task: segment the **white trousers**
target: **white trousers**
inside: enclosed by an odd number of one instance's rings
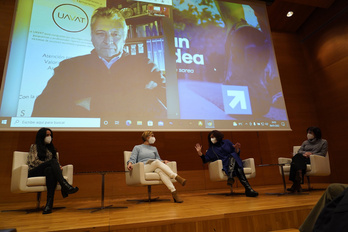
[[[145,173],[148,173],[155,172],[159,174],[160,178],[165,185],[166,185],[168,189],[172,192],[176,191],[176,190],[172,182],[171,183],[171,179],[173,179],[178,175],[172,171],[169,166],[168,166],[159,160],[155,160],[150,164],[146,164],[144,165],[144,169]]]

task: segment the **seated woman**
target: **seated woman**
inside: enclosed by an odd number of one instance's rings
[[[227,184],[232,186],[234,182],[234,177],[237,176],[241,183],[244,187],[246,196],[250,197],[254,197],[258,196],[258,193],[252,189],[244,173],[243,169],[243,165],[242,161],[240,157],[240,143],[233,144],[230,140],[223,140],[224,136],[220,131],[214,130],[209,133],[208,138],[209,148],[204,156],[202,152],[202,147],[198,142],[195,147],[198,154],[202,158],[203,163],[212,162],[221,159],[223,164],[223,169],[228,177]]]
[[[37,132],[36,139],[36,143],[31,145],[27,161],[28,167],[29,165],[28,177],[44,176],[46,177],[47,195],[47,200],[46,205],[43,211],[43,214],[48,214],[52,213],[53,203],[55,190],[58,182],[61,186],[61,191],[63,198],[67,197],[69,193],[70,194],[76,193],[79,190],[78,187],[72,187],[64,178],[62,174],[61,166],[58,161],[57,157],[57,153],[55,148],[52,142],[53,136],[53,132],[48,128],[42,128]]]
[[[183,186],[186,184],[186,180],[175,173],[171,170],[169,166],[166,165],[169,161],[161,159],[158,152],[157,148],[153,145],[156,140],[152,131],[144,131],[142,135],[143,144],[135,146],[132,151],[129,161],[127,161],[127,166],[128,170],[133,170],[133,164],[140,162],[144,162],[144,171],[147,173],[154,172],[158,173],[162,181],[167,187],[171,192],[175,203],[182,203],[183,201],[178,195],[176,190],[171,180],[174,179],[178,182]]]
[[[301,183],[303,182],[303,178],[306,172],[307,164],[310,164],[310,156],[313,155],[326,156],[328,149],[328,144],[326,140],[322,138],[321,130],[317,127],[308,127],[307,130],[307,140],[304,141],[296,155],[293,156],[290,169],[289,180],[293,181],[292,187],[286,190],[293,192],[302,192]]]

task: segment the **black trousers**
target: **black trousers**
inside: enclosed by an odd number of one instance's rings
[[[302,156],[304,155],[299,153],[294,156],[293,156],[290,169],[289,180],[294,181],[295,181],[296,173],[297,171],[302,170],[302,181],[306,172],[307,166],[307,164],[310,164],[310,159],[306,157]]]
[[[230,178],[232,178],[238,175],[237,173],[237,169],[240,168],[238,164],[234,158],[232,157],[230,157],[229,164],[229,169],[227,175]]]
[[[55,190],[58,182],[63,186],[64,176],[63,178],[62,172],[60,168],[60,164],[58,163],[57,159],[54,158],[41,164],[28,172],[28,177],[45,176],[46,178],[47,196],[50,197],[54,197]]]

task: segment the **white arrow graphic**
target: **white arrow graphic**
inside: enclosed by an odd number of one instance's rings
[[[234,90],[227,90],[227,96],[234,96],[233,100],[229,103],[229,104],[233,110],[236,107],[239,102],[240,102],[241,106],[241,109],[247,109],[245,95],[244,96],[244,91]]]

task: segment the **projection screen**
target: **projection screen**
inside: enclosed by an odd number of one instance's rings
[[[166,0],[143,1],[115,0],[17,0],[15,15],[1,87],[0,114],[0,130],[36,130],[42,127],[49,127],[58,130],[91,130],[136,131],[151,130],[164,131],[247,130],[290,130],[286,109],[272,42],[265,3],[260,1]],[[117,22],[114,18],[103,15],[92,16],[94,11],[106,12],[111,8],[116,8],[120,15]]]

